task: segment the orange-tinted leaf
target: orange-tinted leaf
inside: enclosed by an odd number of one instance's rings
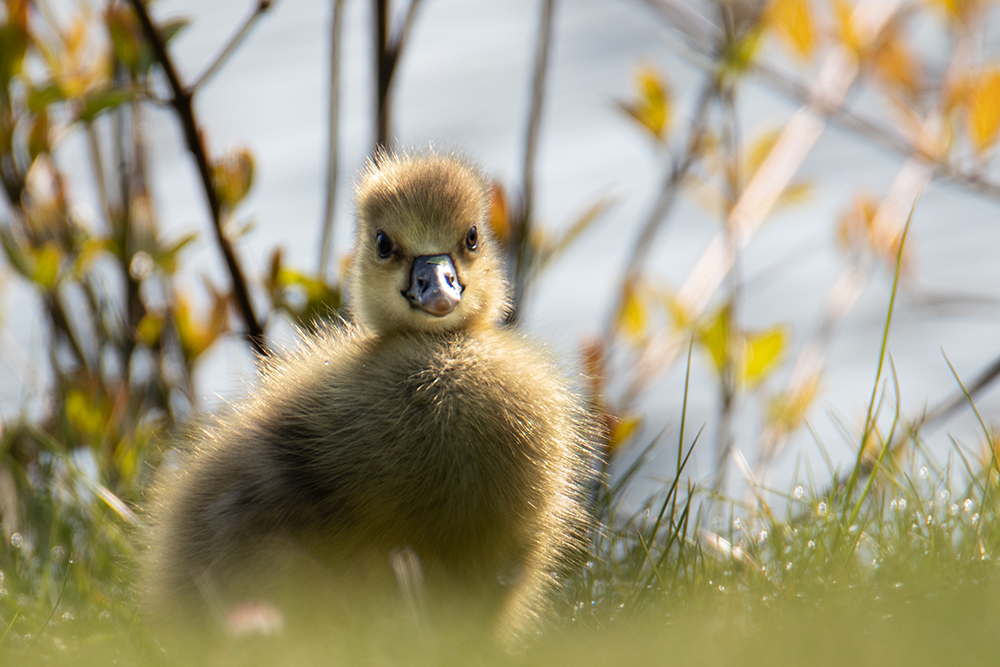
[[[252,186],[254,173],[254,158],[249,149],[240,145],[229,150],[214,166],[213,175],[217,196],[221,206],[230,210],[234,209],[247,194]]]
[[[874,55],[874,60],[886,78],[909,94],[916,94],[920,88],[922,76],[920,63],[903,43],[897,35],[893,34],[882,39],[878,49]]]
[[[992,69],[982,72],[971,88],[968,108],[967,125],[971,142],[976,150],[983,151],[995,143],[1000,125],[1000,70]]]
[[[798,428],[802,423],[817,394],[819,383],[819,374],[817,373],[811,376],[796,389],[784,392],[771,400],[769,406],[769,414],[771,422],[787,433]]]
[[[838,36],[841,42],[848,48],[857,53],[861,52],[861,44],[860,39],[853,22],[853,6],[846,0],[834,0],[833,5],[837,22]]]
[[[511,234],[510,213],[507,198],[501,184],[495,181],[490,184],[489,199],[490,197],[489,210],[489,224],[494,235],[504,246],[509,243]]]
[[[781,37],[802,57],[808,58],[813,54],[815,43],[815,33],[811,11],[808,0],[774,0],[769,7],[766,14],[767,22],[777,34]]]

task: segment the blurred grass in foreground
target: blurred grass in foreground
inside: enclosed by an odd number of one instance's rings
[[[681,410],[676,470],[662,491],[636,510],[622,501],[643,460],[594,493],[597,524],[589,551],[569,574],[553,620],[518,658],[499,655],[481,638],[455,627],[420,629],[401,610],[304,635],[255,633],[229,638],[207,656],[209,664],[385,664],[489,664],[570,665],[631,663],[991,664],[997,661],[1000,594],[995,563],[1000,540],[997,444],[985,422],[981,446],[956,444],[945,462],[931,459],[918,431],[898,414],[898,394],[885,351],[891,306],[878,371],[853,466],[776,491],[751,485],[749,501],[726,499],[719,491],[733,446],[728,427],[735,395],[753,390],[777,367],[788,340],[781,326],[745,331],[739,321],[739,279],[717,311],[708,312],[716,291],[656,290],[641,268],[681,186],[698,199],[719,190],[709,203],[726,222],[721,238],[744,243],[772,206],[746,222],[737,204],[789,156],[771,152],[779,135],[765,135],[747,152],[734,131],[736,88],[753,65],[762,27],[790,34],[802,55],[818,56],[817,34],[863,63],[903,73],[896,29],[869,45],[857,43],[856,34],[880,35],[878,25],[859,31],[844,11],[842,33],[813,31],[807,3],[777,0],[763,16],[748,3],[716,3],[725,24],[689,124],[675,123],[669,86],[651,70],[640,70],[638,99],[620,104],[658,146],[670,145],[665,183],[637,245],[608,330],[586,354],[594,397],[613,413],[609,457],[638,432],[634,400],[675,359],[650,356],[663,342],[693,338],[711,356],[720,396],[718,480],[694,483],[685,472],[686,457],[699,439],[686,432]],[[25,412],[4,424],[0,444],[0,514],[5,543],[0,550],[0,665],[135,665],[188,664],[160,646],[158,634],[138,613],[136,559],[143,518],[134,513],[162,456],[160,443],[195,411],[192,373],[204,353],[220,338],[241,333],[264,354],[268,325],[283,318],[302,325],[342,305],[326,261],[317,277],[288,265],[276,247],[264,276],[245,275],[233,245],[250,228],[240,207],[253,182],[253,154],[238,146],[223,154],[206,145],[189,103],[205,77],[165,99],[157,74],[173,68],[166,48],[187,23],[173,18],[154,26],[141,3],[110,2],[99,12],[83,9],[62,25],[27,0],[4,0],[0,17],[0,176],[7,207],[0,222],[0,241],[8,266],[34,294],[46,325],[38,361],[47,369],[38,387],[24,386]],[[216,244],[226,260],[232,286],[206,285],[204,304],[178,286],[179,257],[195,237],[172,238],[160,230],[147,162],[146,116],[151,103],[177,108],[198,166]],[[938,129],[949,140],[928,155],[925,127],[912,159],[940,161],[954,180],[979,189],[989,184],[980,173],[957,172],[947,153],[985,155],[1000,138],[1000,88],[995,70],[956,61],[969,78],[911,89],[942,104],[949,122]],[[849,258],[844,277],[869,276],[895,259],[897,283],[905,239],[901,216],[878,212],[912,196],[933,176],[928,168],[884,200],[860,199],[837,229]],[[492,223],[516,265],[518,292],[610,205],[599,200],[557,240],[532,227],[530,205],[498,192]],[[772,442],[763,462],[772,460],[804,421],[822,374],[822,363],[771,401]],[[81,210],[56,155],[59,143],[76,131],[85,135],[100,210]],[[958,43],[975,38],[979,3],[941,3],[950,13],[941,22]],[[770,204],[797,199],[809,184],[790,180],[812,145],[788,135],[797,152]],[[262,1],[207,73],[215,72],[271,3]],[[625,368],[625,397],[609,397],[602,369]],[[717,284],[737,261],[707,265]],[[379,57],[396,61],[405,31]],[[254,290],[267,312],[257,315],[247,294]],[[950,142],[965,126],[972,143]],[[532,96],[541,96],[544,57]]]

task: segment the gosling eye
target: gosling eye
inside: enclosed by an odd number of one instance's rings
[[[376,238],[376,248],[379,258],[386,259],[394,252],[394,244],[388,235],[382,231],[378,231]]]
[[[478,234],[477,227],[473,226],[468,232],[465,240],[466,246],[470,251],[475,250],[477,246],[478,242]]]

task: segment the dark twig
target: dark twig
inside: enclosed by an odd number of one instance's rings
[[[259,3],[215,59],[191,87],[191,91],[195,92],[203,87],[210,78],[216,74],[246,37],[258,19],[269,10],[272,4],[272,0],[258,0]]]
[[[523,200],[522,217],[518,226],[513,230],[512,249],[514,256],[514,307],[508,319],[512,324],[517,322],[528,278],[528,271],[534,260],[534,254],[531,242],[534,203],[535,167],[540,126],[544,99],[546,75],[548,70],[551,50],[552,29],[555,0],[542,0],[542,9],[534,65],[530,113],[526,137],[522,186]]]
[[[389,146],[389,95],[395,69],[405,43],[409,35],[420,0],[411,0],[402,25],[389,36],[388,31],[388,0],[375,0],[375,47],[377,86],[376,111],[376,149],[385,148]]]
[[[266,356],[267,350],[262,329],[251,304],[245,278],[232,246],[223,229],[221,206],[214,185],[212,171],[201,137],[192,106],[193,92],[182,85],[169,54],[144,5],[142,0],[130,0],[142,26],[143,32],[166,76],[172,92],[171,103],[183,127],[188,148],[195,158],[205,194],[211,213],[214,231],[233,283],[232,290],[236,305],[244,321],[247,339],[258,354]]]
[[[338,139],[339,119],[340,57],[343,28],[343,10],[344,0],[333,0],[331,26],[330,77],[328,131],[328,154],[326,192],[319,259],[318,275],[322,281],[329,282],[330,265],[333,252],[333,233],[339,160]]]

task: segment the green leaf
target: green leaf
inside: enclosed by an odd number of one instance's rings
[[[0,28],[0,89],[6,90],[12,78],[20,72],[28,47],[31,42],[31,37],[27,29],[29,3],[5,3],[4,7],[11,14],[6,17],[6,21]]]
[[[39,113],[51,104],[64,101],[65,97],[59,87],[52,83],[47,83],[40,87],[32,87],[28,92],[27,98],[29,110],[35,113]]]
[[[171,274],[175,272],[177,267],[177,258],[180,252],[188,245],[196,240],[199,236],[197,232],[193,232],[183,236],[172,244],[160,248],[155,258],[155,263],[167,273]]]
[[[88,92],[84,99],[84,107],[78,119],[87,122],[91,122],[102,112],[109,109],[115,108],[132,99],[132,94],[128,91],[119,88],[109,87],[94,91]]]
[[[31,280],[33,273],[32,263],[25,252],[25,250],[6,224],[0,225],[0,239],[6,255],[11,264],[20,275]]]
[[[48,292],[54,289],[58,281],[61,252],[54,242],[50,242],[37,249],[31,249],[35,262],[35,266],[32,276],[33,280]]]

